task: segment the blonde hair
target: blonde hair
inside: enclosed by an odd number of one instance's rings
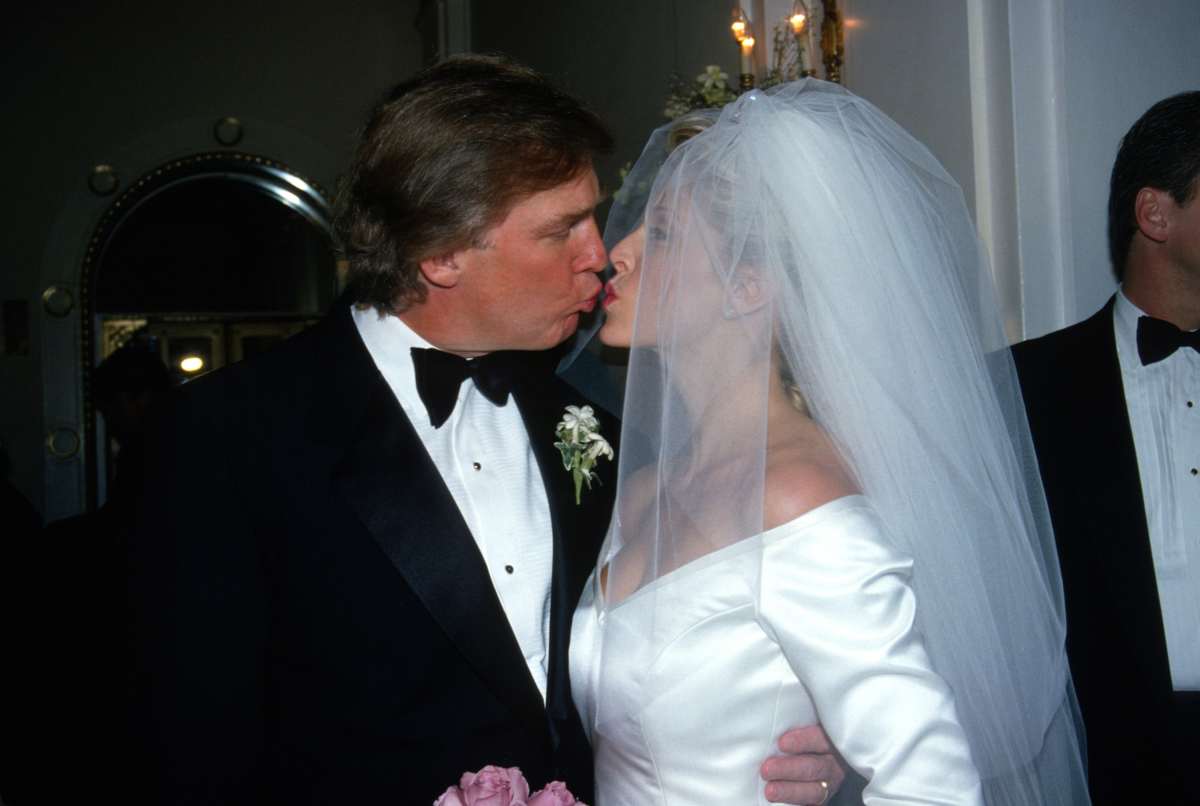
[[[674,120],[668,132],[667,137],[666,149],[668,154],[674,151],[679,145],[695,136],[711,126],[715,123],[715,119],[711,113],[697,111],[687,113]]]

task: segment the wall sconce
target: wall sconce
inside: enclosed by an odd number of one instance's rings
[[[756,41],[751,31],[749,21],[743,9],[739,5],[734,7],[731,13],[731,23],[730,28],[735,40],[739,45],[740,53],[740,68],[739,87],[742,92],[753,88],[755,83],[753,60],[753,49]]]
[[[786,3],[767,4],[768,13],[780,14],[782,18],[758,32],[761,36],[772,35],[773,47],[766,73],[761,82],[764,87],[809,76],[821,77],[822,67],[825,80],[840,82],[844,53],[843,22],[836,0],[793,0],[788,14]],[[754,36],[752,26],[742,7],[738,4],[731,12],[731,30],[740,48],[741,77],[739,83],[741,91],[753,88],[757,82],[753,67]],[[755,14],[763,13],[763,2],[754,2]]]

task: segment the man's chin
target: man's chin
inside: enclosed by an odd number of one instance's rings
[[[548,344],[544,349],[552,349],[570,340],[580,330],[581,314],[577,312],[570,315],[560,323],[556,337],[552,344]]]

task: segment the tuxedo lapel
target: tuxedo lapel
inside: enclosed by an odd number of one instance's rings
[[[530,374],[519,379],[514,389],[514,396],[526,427],[546,492],[553,525],[554,555],[551,600],[547,704],[556,741],[558,729],[555,724],[575,718],[570,692],[568,660],[571,619],[584,583],[595,563],[601,541],[609,523],[616,481],[616,462],[602,461],[596,471],[598,478],[589,489],[585,487],[577,505],[572,476],[564,467],[556,442],[555,429],[569,405],[585,405],[582,397],[550,372]],[[606,417],[602,421],[602,434],[616,446],[616,423]]]
[[[564,415],[567,405],[586,405],[586,401],[562,381],[552,377],[524,379],[515,389],[515,395],[545,487],[554,529],[556,556],[563,559],[566,585],[577,597],[587,576],[593,568],[601,539],[607,528],[615,489],[616,463],[603,459],[595,469],[596,478],[590,488],[585,485],[577,505],[572,474],[564,468],[561,454],[554,444],[558,439],[554,431]],[[614,424],[601,420],[601,433],[615,448],[618,435]]]
[[[1141,538],[1146,530],[1143,501],[1136,455],[1117,350],[1113,322],[1114,297],[1097,315],[1087,322],[1087,339],[1094,347],[1083,353],[1083,376],[1087,381],[1080,390],[1080,412],[1092,409],[1096,412],[1090,419],[1097,431],[1089,441],[1094,447],[1110,455],[1109,465],[1113,467],[1110,487],[1121,494],[1123,508],[1132,513],[1131,520],[1140,522]]]
[[[1074,662],[1085,655],[1090,665],[1115,634],[1127,645],[1122,651],[1137,653],[1147,678],[1169,686],[1168,661],[1139,473],[1112,321],[1115,297],[1092,317],[1067,329],[1019,346],[1014,354],[1023,370],[1022,380],[1058,545],[1071,627],[1067,643],[1076,645]],[[1081,696],[1087,693],[1085,675],[1081,674]]]
[[[1094,406],[1095,433],[1088,435],[1093,452],[1108,454],[1107,459],[1097,454],[1089,468],[1107,467],[1105,496],[1110,502],[1118,528],[1111,528],[1107,560],[1112,580],[1121,582],[1119,589],[1123,591],[1121,606],[1128,607],[1125,602],[1137,604],[1129,609],[1130,630],[1145,636],[1148,645],[1146,660],[1156,667],[1154,674],[1169,685],[1169,666],[1155,571],[1136,452],[1117,350],[1113,321],[1114,296],[1097,315],[1087,322],[1092,349],[1087,354],[1094,358],[1089,366],[1085,364],[1085,373],[1092,383],[1081,390],[1080,411]],[[1081,496],[1076,506],[1094,508],[1096,495],[1093,489],[1091,496]]]
[[[374,375],[364,391],[368,400],[359,430],[333,475],[338,490],[403,578],[480,677],[499,699],[541,726],[544,706],[500,603],[476,543],[426,449],[381,376],[371,366]]]

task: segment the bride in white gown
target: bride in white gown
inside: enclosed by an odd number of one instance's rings
[[[874,107],[837,86],[811,80],[745,95],[666,158],[669,126],[655,134],[618,196],[608,230],[617,233],[602,341],[631,348],[616,513],[606,547],[575,614],[571,645],[573,694],[594,742],[598,806],[766,803],[757,767],[784,728],[819,720],[848,764],[866,780],[861,799],[870,804],[1074,804],[1087,802],[1072,689],[1065,659],[1062,599],[1051,534],[1017,386],[974,231],[958,187],[925,149]]]

